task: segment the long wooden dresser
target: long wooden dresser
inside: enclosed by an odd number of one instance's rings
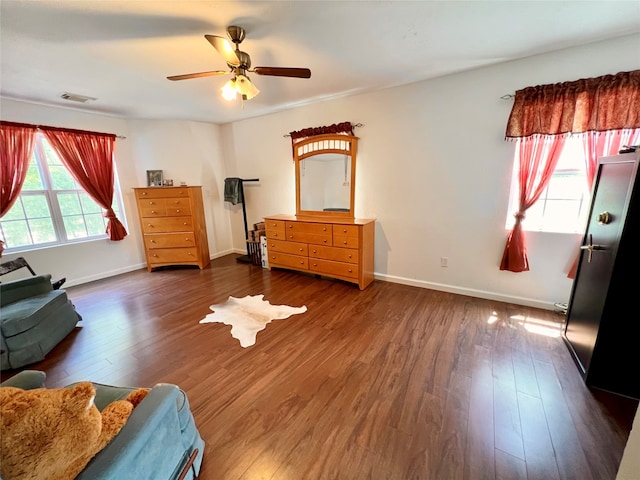
[[[374,237],[375,219],[345,219],[326,217],[306,217],[283,214],[265,217],[269,269],[275,267],[303,271],[356,283],[362,291],[374,280]]]
[[[176,265],[197,265],[201,270],[210,264],[210,260],[201,187],[197,186],[184,187],[162,187],[134,188],[138,209],[141,228],[143,235],[148,271],[161,266]]]

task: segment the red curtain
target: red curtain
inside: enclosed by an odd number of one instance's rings
[[[531,168],[531,174],[540,175],[540,193],[544,186],[548,162],[552,162],[554,167],[564,142],[564,135],[571,133],[596,132],[634,128],[640,128],[640,69],[611,75],[554,84],[529,87],[516,92],[513,107],[507,124],[506,137],[517,139],[521,144],[519,159],[520,167]],[[521,225],[524,213],[535,201],[538,188],[527,185],[531,180],[521,171],[520,176],[520,208],[516,215],[516,223],[508,239],[500,270],[529,271]],[[547,159],[541,164],[540,159],[523,157],[529,149],[536,155],[533,145],[542,141],[535,136],[556,137],[559,148],[551,148]],[[587,175],[594,175],[595,169],[592,165],[587,171]]]
[[[106,210],[105,217],[109,219],[106,232],[110,239],[115,241],[123,239],[127,234],[125,228],[117,218],[112,208],[114,179],[113,154],[115,135],[93,133],[67,130],[43,128],[43,132],[52,146],[75,179],[81,186],[100,206]]]
[[[599,158],[603,156],[615,155],[626,145],[636,145],[640,144],[640,129],[626,129],[601,132],[590,131],[580,135],[583,143],[587,181],[590,191],[592,191]],[[572,265],[567,275],[568,278],[575,278],[578,263],[580,256],[580,250],[575,255]]]
[[[515,224],[508,237],[500,267],[500,269],[515,272],[529,271],[529,265],[526,253],[526,246],[521,224],[525,217],[526,212],[538,199],[551,178],[566,139],[565,135],[533,135],[529,137],[518,139],[517,146],[519,169],[518,175],[519,189],[519,209],[514,215],[516,219]]]
[[[33,151],[36,129],[37,128],[8,122],[0,122],[0,219],[8,212],[18,198],[27,174],[29,162]]]

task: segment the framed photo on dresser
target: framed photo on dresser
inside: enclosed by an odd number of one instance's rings
[[[150,187],[159,186],[163,186],[163,170],[146,170],[147,178],[147,186]]]

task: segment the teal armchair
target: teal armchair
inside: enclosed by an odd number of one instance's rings
[[[16,280],[0,284],[0,370],[14,369],[43,360],[48,353],[74,329],[81,318],[68,298],[65,290],[54,290],[51,284],[51,275],[45,274]]]
[[[140,404],[136,407],[119,433],[109,444],[92,459],[76,480],[191,480],[197,478],[200,471],[205,445],[195,424],[185,392],[171,384],[159,384],[154,386]],[[96,390],[95,404],[100,410],[113,401],[125,398],[135,388],[110,386],[94,383]],[[33,370],[24,370],[1,385],[29,389],[44,387],[45,373]]]

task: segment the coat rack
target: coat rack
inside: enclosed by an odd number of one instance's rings
[[[234,206],[238,203],[242,203],[243,217],[247,254],[239,257],[236,260],[241,263],[251,263],[251,257],[249,249],[248,234],[248,227],[246,209],[246,204],[244,198],[244,188],[243,186],[245,182],[258,182],[260,178],[245,179],[234,177],[229,178],[225,178],[225,184],[224,193],[225,201],[230,201]]]

